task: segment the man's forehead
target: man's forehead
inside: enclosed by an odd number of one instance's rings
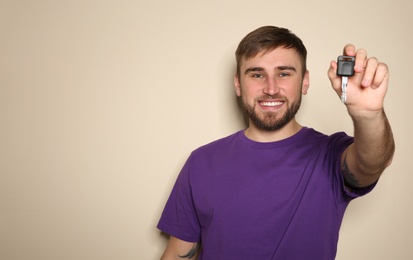
[[[248,60],[259,58],[272,54],[278,55],[281,56],[286,56],[295,57],[298,59],[300,59],[299,54],[295,49],[291,48],[281,47],[276,47],[278,48],[273,48],[261,50],[254,55],[253,55],[249,57],[244,56],[243,59],[243,60],[247,61]]]
[[[284,66],[293,67],[299,70],[301,67],[301,60],[299,55],[296,50],[282,47],[279,47],[274,49],[268,50],[263,50],[259,52],[253,57],[243,57],[241,65],[243,67],[252,65],[257,63],[257,67],[260,63],[264,63],[271,62],[275,66]]]

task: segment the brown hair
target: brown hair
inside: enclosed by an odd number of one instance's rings
[[[240,69],[241,63],[243,59],[249,59],[255,57],[259,53],[263,51],[268,52],[273,50],[279,47],[290,48],[294,49],[297,52],[301,59],[303,76],[307,70],[306,65],[307,51],[303,43],[300,38],[299,38],[289,30],[287,29],[274,26],[263,26],[251,32],[245,36],[239,44],[235,54],[236,54],[237,70],[237,75],[240,75]]]

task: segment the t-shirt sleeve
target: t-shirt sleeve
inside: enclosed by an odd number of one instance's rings
[[[345,184],[344,177],[341,168],[341,157],[346,148],[354,142],[354,138],[349,136],[342,132],[334,134],[330,137],[330,149],[333,150],[332,154],[334,157],[334,164],[333,168],[336,176],[336,190],[341,193],[339,197],[340,197],[346,201],[349,201],[354,199],[365,195],[372,191],[376,185],[378,181],[369,186],[362,188],[348,188]]]
[[[172,236],[188,242],[200,242],[200,226],[193,201],[190,183],[190,164],[191,156],[186,162],[179,175],[173,188],[157,226],[158,229]]]

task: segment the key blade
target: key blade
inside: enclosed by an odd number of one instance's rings
[[[348,79],[348,77],[343,76],[342,79],[342,90],[341,101],[344,103],[346,103],[346,91]]]

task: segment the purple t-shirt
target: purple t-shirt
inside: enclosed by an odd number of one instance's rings
[[[353,138],[343,133],[338,133],[328,136],[309,128],[304,127],[296,135],[280,141],[268,143],[261,143],[250,140],[241,131],[201,147],[192,152],[177,179],[157,227],[170,235],[189,242],[202,242],[202,247],[199,259],[209,260],[230,259],[280,259],[284,260],[313,259],[334,259],[336,254],[339,231],[345,209],[352,199],[368,193],[374,186],[350,192],[345,187],[340,168],[340,158],[343,151],[353,142]]]

